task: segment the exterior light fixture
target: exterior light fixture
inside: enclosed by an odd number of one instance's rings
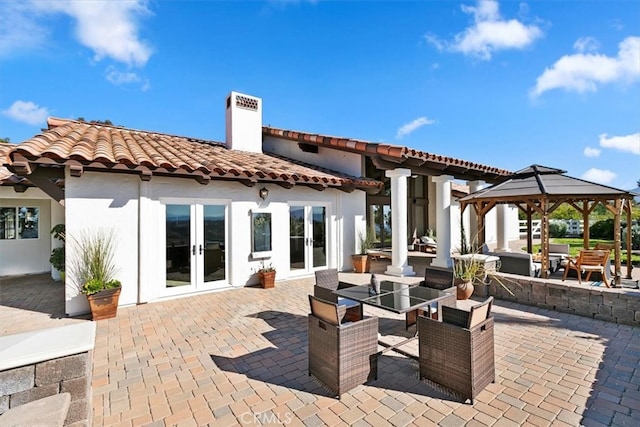
[[[264,187],[259,190],[259,197],[264,201],[268,197],[269,191]]]

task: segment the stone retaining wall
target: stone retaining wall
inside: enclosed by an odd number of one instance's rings
[[[81,353],[57,358],[11,369],[0,371],[0,414],[12,408],[55,394],[67,392],[71,394],[71,401],[65,422],[65,426],[91,426],[92,407],[91,402],[91,380],[92,350]]]
[[[78,427],[92,425],[92,368],[96,329],[95,322],[79,322],[74,324],[4,336],[0,336],[0,414],[28,403],[61,393],[70,393],[70,403],[64,425]]]
[[[508,274],[496,274],[504,284],[513,292],[514,296],[510,295],[494,278],[488,286],[477,288],[477,295],[491,295],[499,299],[507,300],[523,304],[546,308],[558,311],[611,322],[636,326],[640,326],[640,291],[622,288],[590,287],[560,283],[553,281]]]

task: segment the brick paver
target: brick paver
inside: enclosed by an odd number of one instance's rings
[[[120,307],[116,318],[98,322],[93,369],[94,425],[379,425],[584,425],[630,425],[640,419],[640,329],[502,301],[494,304],[496,383],[488,386],[477,398],[474,405],[459,402],[419,381],[415,361],[388,352],[379,359],[379,379],[343,395],[341,401],[332,397],[307,373],[307,296],[312,290],[312,278],[277,283],[274,289],[243,288],[130,307]],[[60,309],[50,306],[32,312],[8,294],[4,283],[0,317],[3,335],[28,330],[84,320],[51,315]],[[366,308],[366,314],[380,316],[382,334],[403,329],[404,318]],[[61,283],[37,287],[41,296]]]

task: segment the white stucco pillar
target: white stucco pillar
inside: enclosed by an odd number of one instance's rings
[[[508,239],[508,204],[499,204],[496,206],[497,212],[497,252],[509,252],[510,250]]]
[[[432,181],[436,184],[436,230],[437,248],[436,257],[430,265],[439,267],[448,268],[452,267],[451,250],[451,186],[453,177],[448,175],[443,175],[432,177]]]
[[[388,275],[399,276],[411,276],[416,275],[412,267],[408,265],[408,244],[407,223],[408,219],[407,214],[407,177],[411,176],[411,169],[398,168],[393,170],[386,170],[385,175],[391,179],[391,201],[392,223],[392,263],[384,273]]]
[[[469,217],[469,229],[466,234],[468,239],[472,240],[479,235],[479,229],[476,212],[473,206],[468,206],[467,209]],[[483,180],[476,180],[474,181],[468,181],[469,190],[470,194],[480,190],[484,188],[486,184]]]

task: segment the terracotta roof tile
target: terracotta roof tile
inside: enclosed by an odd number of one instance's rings
[[[215,142],[151,132],[141,131],[108,125],[53,118],[48,119],[48,129],[16,146],[9,162],[20,156],[27,158],[30,162],[39,163],[53,162],[61,165],[72,159],[93,167],[113,168],[120,164],[136,170],[149,170],[154,174],[170,175],[177,171],[198,177],[247,179],[255,181],[284,181],[291,184],[303,183],[378,191],[383,187],[381,182],[364,178],[353,177],[270,154],[259,154],[227,149],[224,144]]]
[[[12,186],[18,184],[26,186],[32,186],[32,184],[25,178],[18,176],[2,165],[9,163],[9,154],[17,144],[10,144],[0,143],[0,186],[4,185],[8,186]]]
[[[512,174],[510,171],[464,160],[426,152],[402,146],[370,142],[348,138],[315,134],[263,126],[263,135],[283,138],[295,141],[309,142],[321,146],[334,148],[370,156],[382,156],[399,160],[399,167],[402,162],[409,161],[417,168],[422,164],[428,165],[444,173],[450,173],[454,175],[463,175],[467,177],[475,177],[488,180],[499,179]]]
[[[8,155],[9,153],[15,145],[11,144],[0,143],[0,184],[6,180],[13,175],[8,169],[3,166],[3,164],[8,163],[9,159]]]

